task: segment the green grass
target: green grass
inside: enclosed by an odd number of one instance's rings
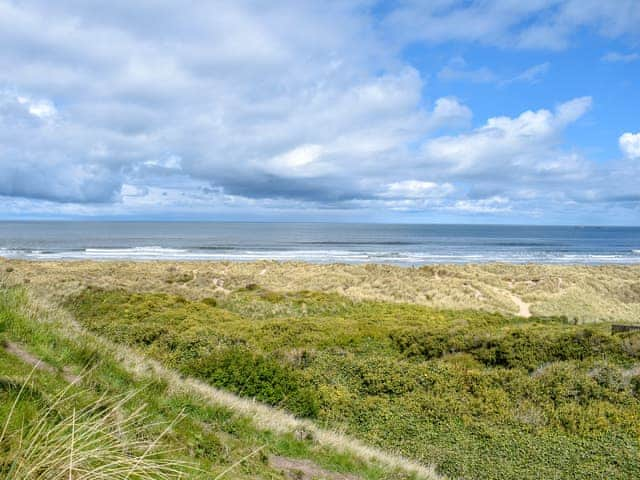
[[[574,325],[559,317],[525,319],[475,311],[441,311],[415,305],[378,302],[354,302],[335,294],[304,292],[282,294],[252,286],[215,299],[191,300],[168,294],[146,294],[88,289],[67,304],[84,326],[97,334],[134,347],[174,369],[210,383],[285,408],[329,426],[340,427],[366,441],[425,462],[435,463],[443,473],[457,478],[500,479],[576,478],[595,479],[640,477],[640,332],[611,336],[608,324]]]
[[[373,462],[364,462],[351,455],[317,444],[313,438],[298,438],[292,433],[278,433],[256,427],[251,419],[228,408],[218,406],[187,390],[178,389],[153,373],[133,375],[119,362],[118,355],[92,334],[69,334],[69,325],[59,320],[29,314],[29,300],[24,290],[1,288],[0,293],[0,342],[19,342],[51,368],[36,370],[0,347],[0,426],[7,424],[6,434],[0,442],[0,478],[22,478],[16,465],[27,465],[43,455],[25,456],[27,449],[24,439],[34,438],[32,452],[59,451],[60,468],[51,468],[41,475],[27,478],[69,478],[65,465],[71,454],[70,433],[73,429],[80,438],[91,438],[98,424],[103,425],[97,434],[101,439],[90,444],[102,447],[103,456],[87,447],[85,457],[79,441],[75,443],[76,459],[85,458],[85,463],[78,462],[71,478],[82,478],[80,468],[87,478],[100,478],[94,469],[114,464],[105,452],[110,452],[134,463],[144,457],[143,466],[150,465],[158,468],[139,469],[127,478],[191,478],[216,479],[228,469],[233,468],[223,478],[244,479],[269,479],[290,478],[269,466],[268,455],[277,455],[297,459],[307,459],[328,470],[355,474],[364,479],[411,479],[411,475],[386,468]],[[69,385],[62,373],[70,370],[81,376],[80,383]],[[157,444],[149,455],[144,455],[149,444]],[[143,331],[137,330],[125,342],[130,342]],[[38,429],[45,434],[36,437],[30,434]],[[176,471],[162,470],[166,464]],[[113,469],[111,478],[120,478]]]

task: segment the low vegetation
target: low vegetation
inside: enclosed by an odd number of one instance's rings
[[[439,474],[461,479],[640,478],[640,332],[611,335],[610,322],[637,322],[640,317],[640,267],[585,267],[490,265],[440,266],[401,268],[379,265],[351,266],[264,262],[246,263],[21,262],[0,260],[0,281],[4,286],[0,312],[0,341],[18,342],[54,369],[38,369],[26,383],[31,366],[0,348],[0,424],[10,418],[3,446],[5,470],[17,441],[72,376],[89,367],[69,404],[55,418],[68,420],[97,402],[108,406],[125,396],[124,417],[142,407],[153,420],[142,434],[131,430],[124,442],[139,438],[148,444],[169,425],[173,425],[157,444],[157,459],[195,468],[186,478],[214,478],[222,473],[230,478],[314,478],[309,472],[343,473],[364,479],[411,478],[411,471],[434,477],[424,465],[437,465]],[[63,309],[64,322],[28,312],[33,299]],[[7,412],[24,384],[24,393],[11,416]],[[302,473],[281,468],[293,464],[304,467]],[[533,316],[524,319],[522,304]],[[285,410],[307,420],[293,419]],[[251,398],[272,406],[271,411]]]
[[[226,402],[216,400],[217,393],[197,384],[184,381],[123,347],[119,347],[73,325],[62,312],[53,308],[44,310],[31,300],[26,289],[1,287],[0,295],[0,478],[15,479],[147,479],[311,479],[307,472],[314,472],[327,479],[389,479],[436,478],[428,475],[418,476],[388,464],[401,465],[401,458],[389,455],[380,462],[373,460],[379,452],[357,445],[348,445],[345,437],[316,429],[295,431],[291,426],[300,425],[277,411],[268,412],[258,405],[248,407],[238,399],[224,397]],[[280,420],[281,428],[266,428],[260,424],[274,424]]]
[[[575,478],[576,472],[586,479],[640,477],[640,331],[611,336],[607,323],[581,325],[564,317],[540,317],[524,318],[469,310],[438,310],[413,304],[353,300],[334,293],[269,291],[255,284],[213,297],[194,299],[166,293],[135,293],[124,290],[84,289],[65,304],[80,323],[94,333],[135,348],[183,374],[286,409],[325,425],[343,428],[367,442],[402,453],[417,460],[438,465],[440,472],[454,478],[502,479]]]

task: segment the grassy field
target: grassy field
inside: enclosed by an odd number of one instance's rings
[[[350,433],[382,448],[395,449],[418,460],[438,465],[440,471],[452,477],[498,479],[572,478],[578,470],[583,478],[638,478],[640,474],[640,370],[640,332],[611,336],[609,325],[575,325],[564,318],[523,318],[472,311],[435,310],[422,306],[381,302],[355,302],[336,294],[304,292],[282,294],[251,285],[224,296],[191,301],[171,294],[88,289],[66,303],[81,324],[97,334],[134,347],[186,375],[195,376],[211,384],[284,408],[327,425],[340,425]]]
[[[552,267],[496,265],[407,269],[383,266],[319,266],[265,262],[246,264],[95,263],[91,262],[32,263],[11,261],[4,264],[3,282],[9,299],[27,290],[31,299],[55,305],[82,333],[81,340],[63,340],[78,350],[78,358],[59,347],[61,327],[51,322],[35,322],[33,315],[5,321],[4,337],[27,344],[56,368],[95,362],[95,350],[100,352],[101,377],[94,395],[106,388],[118,395],[148,382],[152,387],[144,402],[162,422],[169,422],[186,407],[171,409],[158,405],[174,397],[172,383],[194,378],[202,388],[217,387],[277,408],[272,419],[266,422],[251,414],[238,415],[234,400],[214,409],[225,412],[222,424],[212,420],[203,428],[198,408],[211,408],[203,398],[190,396],[184,436],[173,445],[192,445],[195,450],[176,456],[219,472],[264,445],[264,449],[248,459],[231,478],[282,478],[282,473],[268,458],[302,459],[330,472],[347,472],[355,478],[410,478],[410,474],[392,469],[400,454],[420,465],[434,464],[442,476],[469,479],[519,479],[558,478],[640,478],[640,332],[611,335],[609,320],[631,321],[638,310],[640,271],[637,267]],[[173,376],[165,377],[153,370],[123,382],[112,370],[131,375],[122,366],[123,356],[104,352],[105,343],[133,357],[153,362]],[[209,450],[197,455],[197,448],[212,431],[226,457]],[[392,457],[371,463],[364,461],[367,444]],[[323,442],[327,431],[345,431],[350,437]],[[346,446],[354,436],[365,444],[349,450]],[[525,304],[531,316],[525,316],[514,298]],[[225,422],[241,423],[230,435]],[[7,299],[5,311],[21,310]],[[280,409],[309,420],[294,420]],[[322,474],[306,478],[333,478]]]

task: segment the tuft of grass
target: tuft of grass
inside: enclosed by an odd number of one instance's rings
[[[104,396],[77,410],[74,405],[80,393],[70,394],[70,387],[63,388],[47,406],[38,406],[28,419],[24,414],[19,419],[16,409],[22,400],[36,365],[23,383],[5,420],[0,437],[4,458],[0,470],[7,480],[33,478],[57,480],[121,480],[150,479],[166,480],[183,478],[193,466],[187,462],[170,457],[171,451],[164,451],[157,448],[162,438],[172,427],[173,423],[168,424],[161,434],[151,441],[145,440],[148,418],[141,408],[129,413],[123,413],[123,407],[130,399],[130,395],[119,399],[108,399]]]

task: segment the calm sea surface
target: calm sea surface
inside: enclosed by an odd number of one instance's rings
[[[495,261],[517,263],[601,264],[606,263],[628,264],[640,263],[640,227],[491,226],[475,225],[398,225],[366,224],[279,223],[149,222],[0,222],[0,256],[38,260],[45,259],[222,260],[247,261],[261,259],[356,263],[371,262],[411,265],[430,263],[474,263]]]

